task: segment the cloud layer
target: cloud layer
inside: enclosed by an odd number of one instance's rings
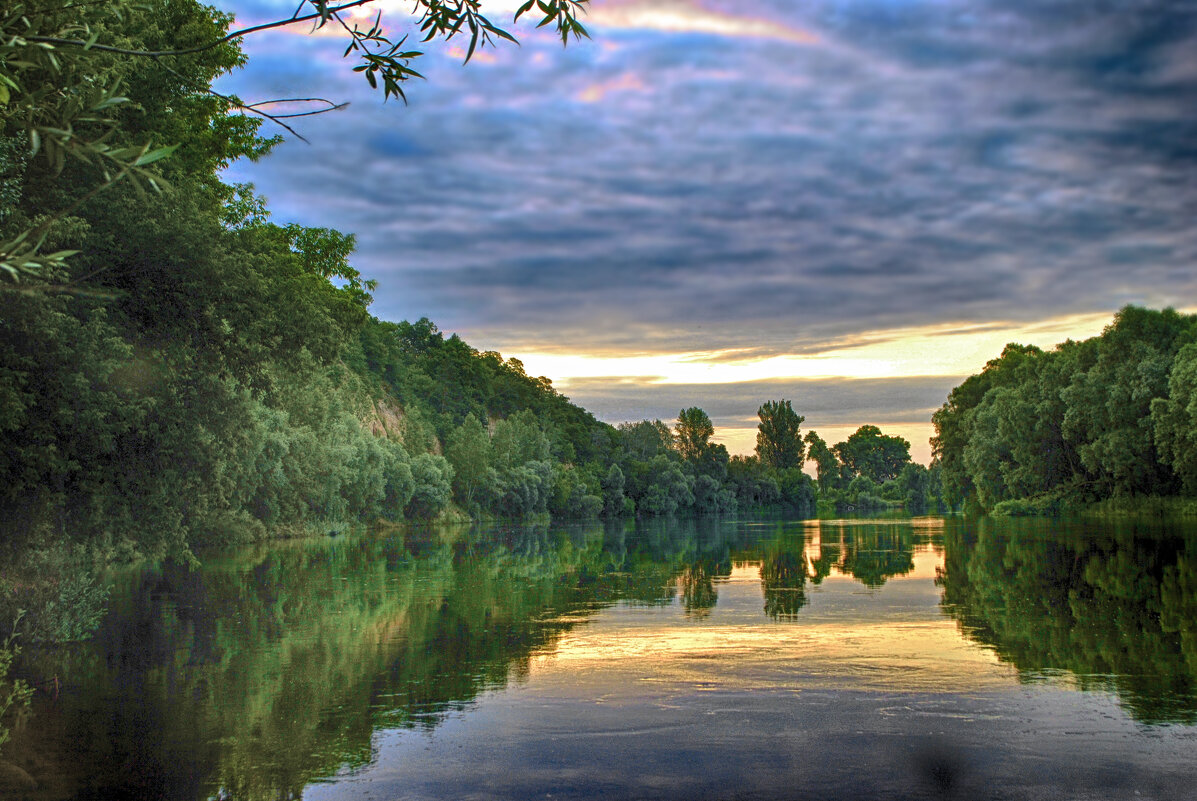
[[[481,347],[518,350],[686,351],[749,348],[776,354],[864,331],[967,320],[1035,321],[1066,314],[1113,310],[1128,302],[1185,305],[1197,290],[1197,4],[916,0],[595,2],[591,42],[561,44],[521,28],[522,48],[503,47],[465,67],[443,52],[424,57],[429,82],[410,86],[411,106],[381,105],[328,42],[292,34],[265,35],[247,43],[251,67],[227,82],[245,98],[312,92],[352,101],[351,109],[302,122],[312,146],[290,141],[260,164],[235,166],[232,177],[255,182],[281,218],[357,232],[359,269],[381,281],[374,312],[387,319],[429,316]]]

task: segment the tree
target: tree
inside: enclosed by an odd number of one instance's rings
[[[1168,398],[1155,398],[1151,404],[1151,417],[1154,424],[1154,435],[1161,461],[1175,472],[1187,494],[1197,497],[1197,345],[1187,345],[1178,353],[1171,369]]]
[[[422,75],[409,65],[424,53],[408,45],[409,34],[396,39],[383,24],[381,9],[370,26],[362,27],[346,13],[356,8],[381,5],[380,0],[352,0],[338,4],[325,0],[301,0],[292,15],[229,32],[232,17],[194,3],[159,0],[133,5],[125,3],[64,3],[51,0],[19,0],[0,12],[0,105],[5,111],[0,143],[13,137],[28,149],[8,154],[9,145],[0,146],[0,181],[26,172],[31,160],[40,155],[57,178],[71,162],[86,178],[75,193],[60,196],[40,214],[0,228],[0,271],[10,280],[63,280],[67,260],[80,251],[64,247],[47,252],[61,226],[80,206],[121,183],[159,192],[166,185],[159,162],[173,155],[181,143],[155,141],[139,129],[131,109],[138,98],[125,95],[120,85],[137,72],[152,72],[155,82],[180,87],[217,113],[216,139],[225,134],[237,140],[245,155],[263,155],[273,142],[256,138],[257,121],[268,120],[299,136],[286,120],[343,106],[325,98],[281,98],[247,103],[211,89],[211,79],[245,61],[237,46],[244,37],[273,28],[310,23],[315,31],[337,30],[349,41],[343,55],[358,59],[353,69],[385,96],[406,100],[404,84]],[[482,0],[448,3],[437,0],[414,0],[422,42],[468,36],[467,62],[480,46],[516,39],[482,13]],[[576,17],[588,0],[528,1],[516,10],[514,20],[536,9],[544,15],[539,26],[554,25],[563,42],[589,35]],[[189,109],[176,106],[157,109],[140,104],[142,112],[169,111],[184,119]],[[278,104],[315,104],[292,112],[271,111]]]
[[[778,470],[801,466],[804,461],[804,446],[800,431],[800,427],[805,418],[792,411],[790,400],[766,401],[758,410],[759,423],[756,441],[756,453],[762,462]]]
[[[839,479],[841,466],[835,453],[817,433],[812,430],[805,436],[808,458],[816,463],[816,474],[820,492],[826,492],[836,486]]]
[[[550,454],[550,442],[541,429],[535,414],[529,408],[495,424],[491,445],[492,463],[499,468],[509,468],[518,467],[530,461],[543,461],[548,459]]]
[[[674,446],[674,435],[666,423],[658,419],[651,421],[645,420],[634,423],[621,423],[617,429],[622,449],[628,458],[647,462],[659,454],[671,452]]]
[[[903,438],[883,435],[878,427],[871,425],[860,426],[845,442],[838,443],[834,446],[834,450],[839,459],[853,474],[866,477],[878,484],[896,478],[905,464],[910,462],[909,448],[911,444]]]
[[[472,413],[449,436],[444,454],[454,469],[453,491],[458,503],[467,510],[474,506],[480,489],[487,480],[490,463],[490,439],[486,430]]]
[[[1128,306],[1119,311],[1101,336],[1080,342],[1066,341],[1047,353],[1033,347],[1011,344],[978,375],[966,379],[935,414],[936,437],[931,441],[945,498],[953,505],[964,501],[966,508],[987,509],[1006,501],[1033,500],[1045,510],[1063,501],[1084,502],[1112,496],[1168,494],[1182,490],[1192,461],[1185,383],[1192,380],[1185,349],[1197,339],[1197,317],[1179,314],[1171,309],[1156,311]]]
[[[443,457],[431,454],[421,454],[411,461],[411,471],[414,482],[414,490],[407,507],[406,512],[409,517],[420,518],[433,518],[450,502],[452,491],[453,468]]]
[[[680,411],[675,429],[676,447],[683,460],[696,464],[711,448],[710,439],[714,433],[714,427],[706,412],[697,407],[689,407]]]
[[[625,481],[623,473],[617,464],[612,464],[601,483],[603,502],[603,515],[611,517],[621,515],[624,510],[625,501],[624,488]]]

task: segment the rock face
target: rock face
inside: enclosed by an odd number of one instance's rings
[[[37,789],[38,784],[29,773],[20,767],[4,760],[0,760],[0,790],[28,791]],[[3,793],[3,797],[8,797],[7,793]]]
[[[373,403],[374,413],[368,422],[371,432],[376,436],[382,436],[395,441],[402,441],[403,412],[397,405],[390,401],[383,399]]]

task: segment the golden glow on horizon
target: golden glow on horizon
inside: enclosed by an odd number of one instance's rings
[[[659,353],[607,353],[574,355],[553,349],[515,350],[529,375],[546,375],[568,396],[571,380],[604,378],[645,386],[830,379],[877,379],[931,377],[963,377],[980,372],[988,361],[998,357],[1007,343],[1033,344],[1047,350],[1067,339],[1085,339],[1099,334],[1113,319],[1105,312],[1061,317],[1037,323],[959,323],[870,331],[828,343],[823,349],[810,353],[738,358],[736,350]],[[827,425],[808,416],[803,429],[816,429],[828,444],[844,440],[862,424],[874,423],[887,433],[909,440],[913,460],[928,464],[932,455],[928,440],[934,434],[929,411],[926,419],[889,422],[862,418],[858,423]],[[750,454],[754,451],[757,420],[750,408],[741,424],[717,425],[714,441],[724,444],[732,454]],[[1196,309],[1179,309],[1192,314]]]
[[[910,453],[913,461],[926,465],[930,463],[931,451],[929,440],[934,434],[929,412],[926,421],[900,422],[874,422],[886,435],[902,437],[911,443]],[[750,420],[745,420],[742,426],[726,425],[717,426],[712,441],[724,445],[732,455],[750,455],[755,451],[758,420],[755,416]],[[823,425],[809,419],[803,422],[802,433],[813,430],[829,445],[844,441],[862,425],[871,423],[867,419],[850,424]],[[808,463],[806,469],[813,477],[815,469],[813,463]]]
[[[1107,313],[1063,317],[1037,324],[989,325],[940,325],[867,332],[832,344],[823,350],[808,354],[737,358],[735,350],[623,355],[575,355],[549,351],[522,351],[517,354],[529,374],[550,376],[558,386],[568,386],[570,379],[620,377],[642,384],[715,384],[794,379],[846,378],[865,379],[939,376],[965,376],[979,372],[987,361],[997,357],[1008,342],[1031,344],[1047,349],[1066,339],[1083,339],[1099,334],[1112,318]]]

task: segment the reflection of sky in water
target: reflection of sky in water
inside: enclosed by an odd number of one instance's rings
[[[893,578],[880,590],[867,590],[855,579],[834,573],[817,588],[807,588],[808,601],[796,622],[773,622],[764,615],[758,563],[737,566],[729,578],[715,580],[719,600],[708,616],[680,620],[680,601],[670,610],[622,607],[601,614],[591,623],[568,632],[550,652],[534,662],[533,676],[593,672],[606,676],[616,694],[638,681],[668,682],[710,689],[770,688],[774,693],[807,689],[964,691],[1008,685],[1016,671],[1000,663],[992,652],[961,638],[956,624],[938,609],[939,593],[931,581],[938,558],[927,549],[915,556],[915,578]]]
[[[622,602],[577,623],[557,641],[533,655],[526,673],[506,689],[489,692],[427,732],[391,731],[376,735],[377,761],[369,767],[307,788],[308,800],[361,798],[869,798],[952,797],[1055,798],[1066,788],[1073,798],[1181,799],[1197,773],[1197,731],[1181,726],[1147,727],[1130,719],[1110,692],[1076,692],[1069,673],[1022,675],[988,648],[967,638],[940,605],[941,589],[933,581],[944,559],[940,547],[925,544],[914,547],[913,569],[872,590],[835,569],[817,586],[806,583],[806,603],[795,621],[773,621],[764,613],[760,562],[735,561],[730,574],[713,579],[718,601],[701,615],[687,614],[680,596],[666,606]],[[808,523],[807,559],[817,559],[819,523]]]
[[[1191,634],[1197,615],[1193,529],[1162,524],[920,518],[819,521],[650,520],[541,527],[504,526],[299,540],[210,555],[199,570],[166,565],[130,571],[112,592],[109,615],[94,639],[75,650],[42,654],[32,675],[62,676],[61,696],[38,693],[33,711],[0,755],[37,775],[39,795],[12,794],[0,764],[0,797],[43,801],[110,798],[208,799],[223,788],[239,801],[306,799],[753,798],[1188,799],[1197,775],[1197,680]]]

